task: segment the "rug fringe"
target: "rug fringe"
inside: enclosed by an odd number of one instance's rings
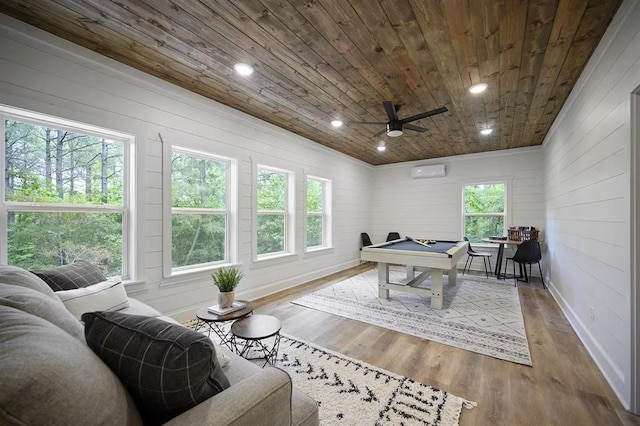
[[[473,409],[473,408],[478,406],[478,403],[473,401],[465,400],[463,398],[463,406],[467,409]]]

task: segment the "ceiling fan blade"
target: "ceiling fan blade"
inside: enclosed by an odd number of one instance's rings
[[[385,129],[387,128],[383,129],[372,136],[373,137],[377,137],[383,134],[384,133],[386,133],[387,129]]]
[[[418,132],[426,132],[427,130],[427,129],[423,127],[417,126],[410,124],[404,124],[403,127],[405,129],[412,130]]]
[[[386,122],[374,122],[362,121],[358,122],[354,121],[350,121],[349,124],[369,124],[382,125],[386,125]]]
[[[383,101],[383,106],[388,116],[390,122],[391,121],[398,121],[397,111],[394,105],[391,101]]]
[[[446,112],[449,110],[445,107],[440,107],[440,108],[414,115],[415,116],[408,117],[401,120],[404,123],[408,123],[414,121],[431,116]]]

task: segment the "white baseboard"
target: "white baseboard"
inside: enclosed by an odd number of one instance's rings
[[[612,361],[608,354],[602,347],[593,337],[589,330],[566,302],[566,301],[558,291],[550,279],[546,276],[546,285],[552,296],[557,303],[570,324],[572,328],[609,384],[623,406],[626,410],[630,410],[630,401],[624,397],[624,393],[619,388],[620,384],[626,381],[624,374]]]

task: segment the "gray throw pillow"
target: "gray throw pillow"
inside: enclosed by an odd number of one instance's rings
[[[155,424],[163,423],[216,394],[229,387],[229,382],[217,361],[214,347],[211,341],[203,335],[180,325],[168,323],[157,318],[125,314],[118,312],[92,312],[81,315],[85,326],[85,335],[88,345],[112,370],[132,395],[138,406],[146,423]]]
[[[59,266],[54,268],[39,270],[32,270],[31,272],[39,277],[49,285],[54,291],[69,290],[85,287],[108,280],[98,267],[87,261],[83,260],[79,260],[71,264]]]
[[[142,425],[141,418],[132,399],[114,374],[85,344],[44,319],[9,306],[0,306],[0,384],[0,425],[65,425]]]

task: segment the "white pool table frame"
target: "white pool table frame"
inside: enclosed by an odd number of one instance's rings
[[[378,276],[379,298],[389,299],[389,290],[391,290],[420,294],[431,298],[431,307],[435,309],[442,309],[443,303],[443,273],[448,273],[448,286],[455,286],[457,282],[457,263],[466,252],[468,243],[464,241],[460,241],[445,253],[425,252],[421,251],[390,249],[380,248],[392,243],[388,242],[363,247],[361,253],[361,260],[378,262]],[[390,283],[389,278],[389,264],[406,265],[407,277],[410,281],[406,284]],[[419,287],[430,274],[431,276],[431,287]],[[429,270],[422,270],[419,275],[415,276],[415,268],[429,268]]]

